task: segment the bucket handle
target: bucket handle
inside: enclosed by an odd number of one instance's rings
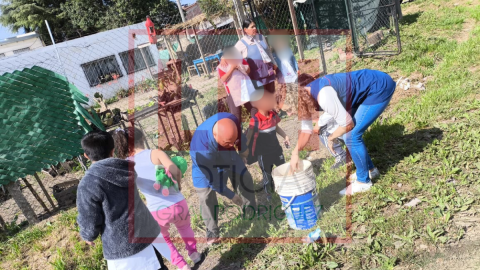
[[[282,211],[284,211],[289,208],[293,201],[297,195],[294,195],[287,204],[286,206],[282,206]]]

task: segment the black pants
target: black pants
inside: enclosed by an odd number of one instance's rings
[[[217,198],[217,192],[208,187],[206,188],[195,188],[199,201],[201,214],[207,229],[207,236],[210,232],[215,237],[219,237],[219,228],[218,226],[219,214],[223,214],[224,211],[219,206]],[[249,211],[257,209],[253,180],[251,175],[248,170],[245,170],[242,175],[230,170],[229,171],[229,178],[232,184],[234,190],[242,199],[244,207]]]
[[[154,248],[156,247],[153,247],[158,260],[159,260],[160,264],[160,269],[157,270],[170,270],[166,267],[168,266],[165,266],[163,257],[162,256],[157,249]]]
[[[258,163],[262,171],[263,177],[263,181],[264,189],[267,194],[269,194],[268,187],[269,182],[270,184],[271,190],[274,190],[275,188],[272,175],[273,166],[279,166],[285,163],[285,159],[284,158],[283,153],[279,153],[275,154],[271,154],[259,155],[258,158]]]

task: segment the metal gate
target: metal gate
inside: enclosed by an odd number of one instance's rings
[[[360,56],[365,55],[391,55],[401,53],[401,45],[398,20],[398,13],[400,2],[393,0],[346,0],[346,6],[349,24],[353,39],[354,50],[356,54]]]

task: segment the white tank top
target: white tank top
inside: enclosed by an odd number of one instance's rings
[[[145,197],[147,201],[147,205],[148,209],[152,212],[164,209],[185,199],[181,192],[177,192],[173,186],[169,188],[170,193],[169,196],[164,196],[160,190],[155,190],[153,186],[155,182],[156,177],[156,173],[155,166],[151,160],[151,150],[145,150],[128,159],[135,161],[135,169],[137,176],[136,183],[140,191]]]

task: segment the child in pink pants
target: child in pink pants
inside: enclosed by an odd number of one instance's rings
[[[145,139],[142,131],[131,127],[126,130],[119,129],[115,131],[113,135],[115,146],[115,153],[118,158],[127,158],[135,162],[134,170],[137,174],[136,183],[137,187],[147,200],[147,207],[161,228],[161,233],[171,252],[171,258],[166,258],[180,270],[187,270],[191,269],[183,257],[178,251],[170,238],[169,229],[171,224],[175,225],[185,244],[186,249],[190,258],[195,264],[201,261],[202,255],[196,251],[196,242],[190,221],[190,216],[188,206],[184,196],[173,187],[169,187],[169,196],[164,196],[160,190],[154,185],[156,182],[156,165],[163,165],[168,172],[172,175],[174,179],[181,183],[182,174],[166,153],[160,150],[153,150],[145,149],[144,144]],[[134,140],[134,149],[129,149],[129,140]]]

